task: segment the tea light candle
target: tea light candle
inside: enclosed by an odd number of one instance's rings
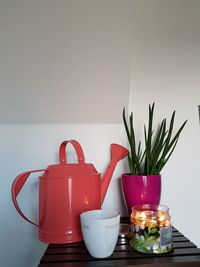
[[[145,205],[140,205],[132,207],[132,212],[130,216],[131,226],[131,241],[130,243],[132,247],[138,251],[146,253],[157,253],[157,254],[169,252],[173,249],[172,237],[172,233],[171,218],[169,214],[169,208],[165,206],[161,205],[151,205],[147,204]]]

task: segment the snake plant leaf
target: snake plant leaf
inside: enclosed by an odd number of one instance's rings
[[[156,135],[154,145],[152,151],[153,162],[152,167],[150,173],[150,174],[154,174],[158,173],[156,169],[156,166],[159,159],[161,155],[161,153],[165,144],[165,137],[167,133],[166,128],[166,119],[163,119],[163,120],[159,128],[157,136]]]
[[[130,127],[131,139],[132,137],[134,148],[135,146],[135,135],[133,123],[133,114],[131,111],[131,114],[129,118]]]
[[[163,153],[163,155],[166,154],[168,146],[169,146],[170,138],[171,140],[172,131],[174,126],[175,112],[176,111],[174,111],[171,118],[170,123],[168,134],[166,139],[165,146]]]
[[[166,150],[164,150],[163,155],[164,158],[173,146],[175,142],[176,144],[176,140],[178,140],[180,134],[184,127],[187,122],[187,119],[182,125],[175,135],[174,138],[170,141],[169,139],[169,142],[166,146]]]
[[[161,158],[160,163],[157,168],[157,171],[160,172],[161,170],[167,162],[174,150],[178,141],[178,138],[175,143],[174,144],[174,145],[171,150],[168,156],[166,157],[168,158],[162,159]]]
[[[132,175],[135,174],[135,165],[132,161],[132,159],[129,153],[128,155],[128,163],[130,172]]]
[[[131,151],[131,155],[132,161],[135,163],[132,165],[137,165],[136,166],[136,171],[137,169],[139,173],[143,173],[142,172],[139,161],[138,157],[136,153],[135,138],[133,123],[133,115],[130,115],[129,118],[129,128],[127,122],[125,112],[125,107],[123,110],[123,118],[124,124],[128,139]],[[132,171],[134,168],[134,166],[133,167],[130,171]],[[130,127],[130,131],[129,129]]]
[[[171,156],[177,144],[180,135],[188,120],[185,121],[174,135],[172,138],[173,133],[175,117],[175,111],[173,111],[170,121],[169,128],[167,128],[166,117],[162,120],[155,133],[153,128],[154,116],[154,109],[155,105],[154,104],[149,105],[148,128],[144,124],[144,149],[142,149],[141,140],[137,143],[136,140],[135,131],[133,121],[133,115],[132,111],[127,121],[124,107],[123,112],[123,119],[124,125],[128,140],[130,148],[130,152],[128,157],[128,161],[131,174],[144,175],[156,174],[160,174],[160,172],[167,162]]]
[[[146,125],[144,125],[144,132],[145,142],[146,154],[145,161],[144,165],[145,163],[144,167],[146,171],[147,174],[149,174],[149,155],[150,153],[148,145],[148,140],[146,128]]]

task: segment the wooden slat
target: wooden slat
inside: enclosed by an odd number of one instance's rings
[[[59,262],[74,261],[94,261],[95,259],[87,253],[82,253],[84,254],[79,254],[78,256],[75,254],[57,254],[51,255],[45,254],[43,258],[42,257],[42,261],[50,262],[54,261]],[[109,257],[113,260],[122,259],[128,259],[147,258],[166,257],[166,254],[161,254],[157,255],[153,254],[147,254],[139,253],[133,250],[129,250],[128,252],[126,251],[115,251],[111,257]],[[178,256],[182,256],[187,255],[187,256],[194,255],[200,255],[200,249],[196,248],[178,248],[167,254],[168,257]]]
[[[58,263],[56,262],[42,263],[37,267],[95,267],[117,267],[115,266],[120,267],[124,266],[133,267],[200,267],[200,260],[195,256],[187,256],[183,257],[176,257],[170,258],[166,257],[149,259],[150,258],[144,259],[133,259],[131,260],[127,259],[121,260],[117,260],[113,261],[113,260],[106,259],[102,261],[86,262],[62,262]]]
[[[49,249],[53,248],[58,247],[56,248],[69,247],[84,247],[85,246],[83,241],[81,242],[70,243],[56,244],[49,244],[48,249],[51,248]]]
[[[71,248],[75,247],[78,248],[78,247],[80,248],[85,246],[83,241],[81,242],[74,243],[58,244],[50,244],[48,247],[48,249],[55,248],[63,248],[63,247],[67,248]],[[179,232],[176,232],[172,234],[173,242],[185,242],[190,240],[185,237]],[[131,241],[127,238],[119,238],[118,241],[117,245],[125,244],[129,244],[130,242]]]
[[[176,232],[172,232],[172,236],[175,237],[183,236],[183,234],[179,232],[175,231]]]
[[[172,238],[173,242],[184,242],[189,241],[187,242],[191,241],[187,238],[183,236],[178,236],[180,237],[174,237]]]
[[[88,253],[86,248],[84,247],[75,247],[67,248],[64,247],[60,248],[54,248],[48,249],[45,253],[45,255],[56,254],[77,254]],[[191,242],[178,242],[174,243],[174,248],[196,248],[196,245]],[[126,245],[126,244],[124,245],[116,246],[115,251],[131,251],[133,250],[130,245]]]
[[[80,242],[71,243],[59,244],[49,244],[48,248],[57,247],[80,247],[84,246],[84,242],[82,241]],[[184,237],[184,240],[181,241],[184,241],[185,239],[185,238],[182,233],[180,233],[177,229],[173,227],[172,230],[172,237]],[[120,241],[120,238],[119,239]]]
[[[155,259],[147,261],[144,263],[143,259],[130,260],[110,261],[110,260],[91,262],[77,262],[71,263],[73,262],[59,263],[46,263],[42,264],[42,263],[37,267],[106,267],[120,267],[124,266],[133,267],[200,267],[200,261],[194,256],[188,256],[184,257],[178,257],[170,259],[161,258],[158,263]]]
[[[194,243],[190,242],[175,242],[173,244],[175,249],[176,248],[196,248],[197,247]]]
[[[119,266],[150,267],[182,267],[200,267],[200,249],[188,239],[180,233],[177,229],[173,227],[172,234],[174,249],[172,252],[164,254],[148,254],[140,253],[132,249],[130,245],[130,239],[126,238],[119,238],[117,245],[113,254],[111,257],[104,259],[97,259],[90,256],[86,249],[83,240],[82,242],[66,244],[50,244],[44,255],[41,260],[39,267],[67,267],[71,266],[78,267],[88,267]]]

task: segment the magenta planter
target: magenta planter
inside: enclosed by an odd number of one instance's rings
[[[161,176],[159,175],[136,176],[135,176],[128,174],[123,174],[122,177],[122,184],[124,195],[129,213],[130,215],[131,211],[131,207],[135,205],[146,204],[159,204],[160,202],[161,190]]]

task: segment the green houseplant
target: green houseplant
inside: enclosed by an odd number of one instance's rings
[[[166,123],[166,119],[163,119],[158,127],[157,131],[154,131],[153,127],[154,109],[154,102],[151,107],[149,104],[149,113],[148,130],[145,124],[144,126],[144,131],[145,147],[143,152],[141,146],[141,141],[139,141],[137,145],[135,138],[135,133],[133,119],[133,113],[131,113],[129,117],[129,122],[126,118],[125,111],[124,107],[123,114],[123,120],[129,144],[130,148],[130,152],[128,156],[128,161],[131,175],[150,175],[159,174],[164,166],[167,162],[175,148],[179,138],[181,132],[186,124],[187,120],[183,123],[177,132],[172,136],[173,132],[175,115],[175,110],[172,114],[168,129]]]
[[[159,204],[161,191],[161,177],[160,173],[172,154],[177,144],[180,134],[185,126],[187,119],[175,133],[174,130],[175,110],[172,114],[169,125],[168,127],[167,124],[166,117],[161,121],[156,130],[154,128],[154,102],[149,108],[148,126],[144,125],[144,147],[142,150],[142,144],[141,139],[138,143],[136,140],[133,116],[132,112],[127,119],[125,108],[123,110],[123,121],[130,148],[128,158],[130,173],[122,175],[122,184],[127,205],[130,213],[131,206],[135,204]],[[133,187],[130,183],[134,183]]]

